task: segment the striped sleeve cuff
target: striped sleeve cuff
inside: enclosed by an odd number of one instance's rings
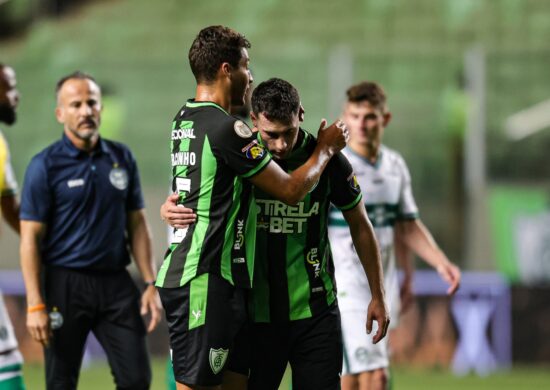
[[[269,162],[270,162],[272,157],[269,153],[266,153],[266,157],[255,167],[246,173],[240,176],[246,179],[255,175],[265,168]]]
[[[360,202],[362,198],[362,194],[360,193],[352,202],[344,206],[337,206],[341,211],[345,211],[349,210],[353,208]]]

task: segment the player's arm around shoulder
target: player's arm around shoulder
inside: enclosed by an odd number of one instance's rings
[[[348,131],[344,124],[339,120],[326,128],[326,120],[322,120],[318,133],[317,145],[309,159],[301,166],[290,174],[287,173],[283,170],[275,163],[270,162],[265,169],[249,179],[253,184],[277,199],[293,206],[303,199],[318,181],[321,175],[332,157],[343,148],[344,148],[349,137]]]
[[[353,242],[357,253],[368,279],[371,291],[372,300],[369,304],[367,316],[367,333],[371,333],[373,320],[377,321],[379,329],[372,341],[376,343],[382,339],[386,335],[390,320],[389,315],[389,311],[386,302],[383,281],[383,274],[380,253],[372,225],[369,220],[363,203],[359,202],[356,206],[349,210],[343,212],[344,217],[349,226]]]
[[[150,314],[150,321],[148,327],[148,332],[153,331],[160,321],[160,299],[154,284],[156,276],[156,268],[152,251],[152,236],[145,215],[145,208],[129,211],[128,216],[127,227],[131,245],[132,253],[138,269],[146,286],[141,298],[141,308],[140,310],[142,315]]]

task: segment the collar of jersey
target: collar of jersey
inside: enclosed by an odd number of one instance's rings
[[[63,147],[65,151],[68,155],[72,157],[76,157],[83,153],[83,155],[87,154],[86,152],[77,148],[70,140],[64,132],[62,136]],[[98,138],[98,142],[95,149],[93,150],[92,154],[101,153],[110,154],[110,150],[107,144],[102,139],[100,135]]]
[[[210,106],[217,108],[224,112],[225,114],[229,115],[222,107],[213,102],[207,101],[200,101],[198,102],[193,99],[187,100],[186,107],[193,108],[203,107]]]
[[[346,147],[347,150],[364,161],[369,165],[376,169],[378,169],[381,164],[382,157],[383,151],[382,152],[382,147],[379,149],[376,161],[374,163],[372,162],[367,158],[355,152],[352,148],[348,147]]]

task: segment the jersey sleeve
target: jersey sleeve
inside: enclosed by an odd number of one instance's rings
[[[362,197],[361,189],[351,165],[345,156],[340,152],[332,158],[327,169],[329,174],[330,194],[330,200],[336,207],[342,211],[346,211],[352,209],[361,201]]]
[[[233,170],[239,175],[245,178],[251,177],[255,175],[265,168],[271,159],[271,155],[268,151],[258,140],[255,133],[242,121],[236,120],[224,129],[222,133],[213,138],[213,149],[218,152],[220,158]]]
[[[28,220],[42,222],[46,223],[51,209],[52,199],[45,162],[42,158],[34,157],[31,161],[26,171],[21,195],[20,220]]]
[[[126,203],[126,209],[130,211],[139,210],[145,207],[143,195],[141,187],[138,167],[135,159],[131,152],[128,149],[128,160],[129,170],[128,174],[129,176],[128,193]]]
[[[399,157],[398,164],[402,182],[402,184],[399,196],[398,212],[397,219],[400,220],[409,220],[418,218],[418,208],[414,199],[412,190],[411,181],[411,177],[407,166],[405,162],[402,157]]]
[[[9,150],[5,142],[6,152],[6,156],[4,166],[3,179],[1,184],[0,182],[0,194],[2,197],[7,196],[14,196],[17,192],[17,188],[18,188],[14,173],[11,164],[11,160]]]

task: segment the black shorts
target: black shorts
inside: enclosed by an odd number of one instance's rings
[[[340,375],[343,357],[339,308],[335,305],[313,318],[292,321],[284,324],[256,323],[251,325],[251,366],[248,390],[278,390],[288,362],[292,370],[292,390],[331,390],[340,389]]]
[[[224,369],[247,375],[249,370],[247,330],[247,290],[233,287],[227,280],[213,274],[202,274],[180,288],[158,288],[166,315],[169,331],[172,363],[176,381],[188,385],[213,386],[221,384]]]

